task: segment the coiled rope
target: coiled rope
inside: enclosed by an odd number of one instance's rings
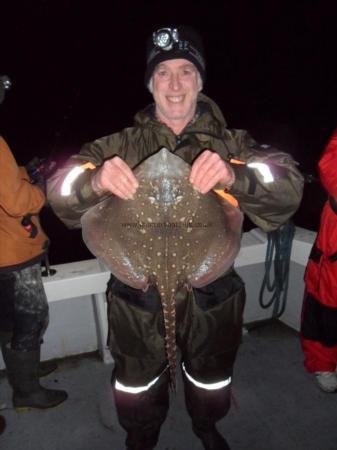
[[[292,244],[295,232],[295,224],[290,220],[276,230],[268,233],[268,239],[265,262],[265,272],[259,295],[259,303],[262,308],[267,309],[273,305],[272,318],[279,318],[285,310],[286,306],[289,281],[289,271],[291,255]],[[268,301],[264,300],[266,290],[272,294]]]

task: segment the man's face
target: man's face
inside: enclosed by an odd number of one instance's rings
[[[155,102],[158,119],[170,126],[174,131],[178,131],[186,126],[189,121],[193,119],[195,113],[197,96],[201,88],[201,79],[196,68],[192,63],[185,59],[174,59],[165,61],[157,65],[154,71],[152,79],[152,92]]]

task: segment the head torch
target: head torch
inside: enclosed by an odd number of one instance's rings
[[[186,59],[195,65],[201,76],[203,83],[205,80],[205,62],[202,39],[198,32],[189,26],[182,25],[180,26],[172,26],[159,28],[150,35],[147,41],[146,60],[145,83],[147,87],[155,67],[160,63],[168,60],[177,59]]]
[[[155,46],[161,50],[166,51],[168,51],[172,49],[175,43],[179,43],[179,37],[178,30],[175,28],[161,28],[153,33],[153,42]]]
[[[5,91],[10,89],[11,85],[12,85],[11,81],[7,75],[1,75],[0,78],[0,104],[4,101],[5,95]]]

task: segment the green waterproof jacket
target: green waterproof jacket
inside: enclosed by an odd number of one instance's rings
[[[274,182],[265,183],[261,173],[244,165],[233,165],[236,178],[230,192],[238,200],[240,208],[258,227],[267,232],[277,229],[292,216],[300,204],[303,188],[303,178],[297,168],[297,164],[290,155],[271,147],[259,146],[246,130],[227,129],[225,120],[218,106],[210,99],[203,94],[199,94],[196,120],[187,126],[178,137],[170,128],[155,119],[153,104],[136,114],[134,126],[84,145],[80,152],[69,159],[48,181],[47,194],[50,203],[57,216],[70,228],[80,227],[80,218],[89,208],[101,200],[92,190],[90,180],[96,170],[85,170],[72,184],[70,194],[66,196],[61,196],[61,185],[71,169],[89,162],[98,168],[104,161],[118,155],[132,168],[164,146],[190,164],[203,150],[208,149],[217,152],[224,160],[237,159],[247,163],[254,162],[263,162],[268,164],[274,177]]]

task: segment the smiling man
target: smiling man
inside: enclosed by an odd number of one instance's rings
[[[202,88],[202,81],[199,72],[193,64],[184,59],[178,59],[161,62],[155,69],[150,83],[149,88],[153,95],[156,106],[156,113],[158,120],[166,124],[177,136],[183,130],[194,117],[197,100],[197,94]]]
[[[205,79],[205,61],[201,38],[195,30],[184,26],[157,29],[150,37],[147,47],[145,82],[155,101],[136,115],[134,126],[84,145],[79,154],[73,156],[48,182],[48,197],[55,212],[69,227],[79,227],[82,214],[111,194],[125,200],[132,198],[140,185],[133,171],[138,164],[164,147],[192,165],[189,179],[194,188],[204,195],[213,189],[222,192],[230,191],[237,199],[240,207],[256,225],[267,231],[275,230],[291,217],[299,205],[302,193],[303,179],[290,155],[272,149],[259,146],[245,130],[228,130],[220,108],[201,92]],[[188,291],[181,289],[176,296],[176,329],[177,343],[182,355],[182,369],[187,410],[191,417],[193,430],[207,450],[229,450],[228,444],[216,427],[216,423],[227,414],[230,406],[230,394],[234,362],[241,338],[242,318],[245,296],[244,284],[232,267],[208,286]],[[159,293],[152,285],[146,292],[129,287],[112,276],[108,289],[109,307],[109,346],[115,362],[113,377],[113,391],[120,423],[127,432],[126,445],[128,450],[149,450],[155,448],[169,405],[169,379],[165,349],[165,328]],[[186,448],[182,435],[182,448]],[[242,164],[232,164],[234,160]]]

